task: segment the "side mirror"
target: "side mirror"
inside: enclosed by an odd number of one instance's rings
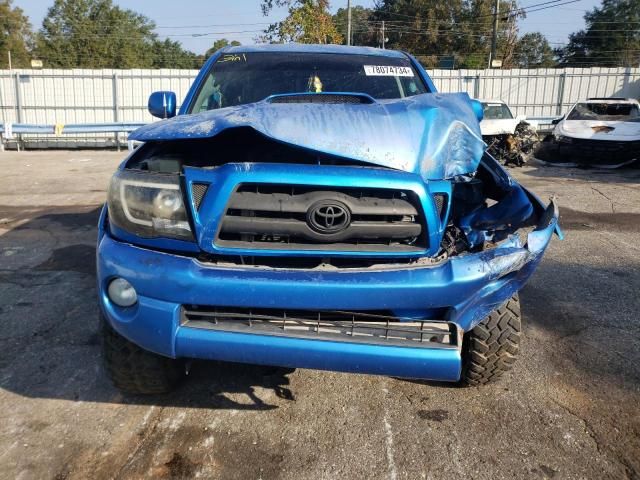
[[[554,119],[551,122],[552,125],[556,125],[561,122],[564,118],[564,116],[562,116],[562,117]]]
[[[472,108],[479,122],[483,119],[484,115],[484,111],[483,104],[479,101],[473,99],[469,100],[471,101]]]
[[[155,117],[163,119],[174,117],[176,114],[176,96],[174,92],[166,91],[158,91],[151,94],[148,101],[148,111]]]

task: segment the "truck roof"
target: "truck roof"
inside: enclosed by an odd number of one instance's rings
[[[245,53],[268,52],[297,53],[317,53],[365,55],[371,55],[392,58],[406,58],[406,54],[399,51],[368,47],[350,46],[327,44],[323,45],[313,44],[285,43],[287,44],[268,44],[246,45],[227,47],[224,50],[225,53]]]

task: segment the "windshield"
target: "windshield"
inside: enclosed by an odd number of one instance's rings
[[[506,104],[496,103],[483,103],[484,119],[512,119],[513,116],[510,110]]]
[[[427,93],[427,89],[407,58],[393,58],[369,55],[336,54],[274,53],[258,52],[258,53],[223,54],[213,65],[201,87],[195,101],[191,106],[189,113],[196,113],[208,110],[256,102],[275,94],[310,92],[344,92],[365,93],[376,99],[392,99]]]
[[[638,120],[640,117],[640,113],[637,105],[633,104],[613,103],[578,103],[567,116],[567,120],[590,120],[613,121],[621,121]]]

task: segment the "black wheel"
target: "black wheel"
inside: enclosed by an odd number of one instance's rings
[[[511,369],[516,360],[519,349],[521,333],[521,315],[519,298],[516,294],[488,316],[472,330],[464,335],[462,354],[463,366],[461,379],[460,383],[464,386],[477,386],[491,382],[499,378],[505,372]]]
[[[146,351],[124,338],[111,328],[106,321],[102,318],[103,346],[103,359],[106,371],[115,386],[123,392],[134,394],[155,394],[166,393],[174,389],[184,376],[184,369],[183,362]]]

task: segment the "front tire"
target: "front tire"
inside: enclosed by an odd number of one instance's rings
[[[167,393],[173,390],[184,376],[184,368],[181,361],[162,356],[146,351],[126,339],[109,326],[106,320],[102,319],[102,327],[103,341],[102,345],[104,366],[107,373],[114,385],[121,391],[131,394],[156,394]]]
[[[493,382],[503,375],[503,373],[511,369],[516,360],[518,354],[521,335],[521,314],[519,298],[516,294],[488,316],[472,330],[466,333],[463,340],[462,356],[463,366],[460,384],[464,386],[477,386]]]

